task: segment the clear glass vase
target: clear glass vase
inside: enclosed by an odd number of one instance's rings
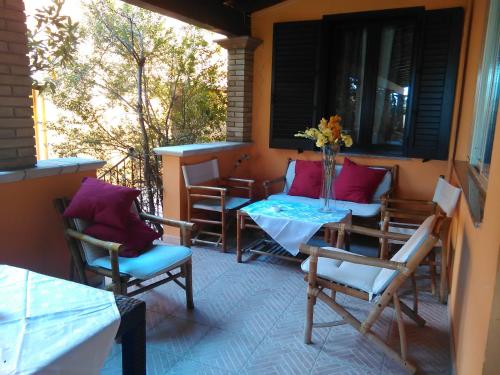
[[[323,178],[322,189],[320,199],[321,197],[321,203],[320,212],[333,212],[335,209],[334,205],[335,195],[334,186],[335,176],[335,172],[336,156],[339,150],[339,146],[336,144],[330,144],[322,147]]]

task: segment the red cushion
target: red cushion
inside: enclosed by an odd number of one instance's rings
[[[384,177],[386,170],[380,169],[375,169],[360,165],[358,165],[347,158],[345,158],[343,166],[338,176],[335,181],[335,199],[340,200],[349,201],[359,203],[371,203],[373,195],[379,185]]]
[[[302,196],[319,199],[321,193],[322,183],[322,161],[316,161],[296,160],[295,169],[295,176],[291,186],[288,192],[288,195],[297,196]]]
[[[113,185],[94,178],[86,178],[66,209],[64,213],[65,217],[79,218],[90,222],[94,222],[111,226],[124,229],[128,224],[130,208],[135,199],[140,194],[139,190],[126,187]]]
[[[161,237],[161,234],[152,229],[137,217],[137,215],[130,213],[129,216],[129,223],[125,229],[120,229],[103,224],[95,223],[87,227],[84,231],[84,233],[96,238],[107,241],[116,242],[122,244],[123,246],[120,250],[119,255],[122,257],[136,257],[151,246],[153,241]]]

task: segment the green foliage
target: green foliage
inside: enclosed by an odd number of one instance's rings
[[[52,0],[51,4],[36,10],[34,17],[33,15],[35,25],[32,29],[28,29],[28,42],[31,71],[34,79],[34,86],[41,91],[47,88],[53,89],[54,85],[51,79],[54,73],[55,67],[68,67],[73,61],[77,50],[80,33],[78,22],[74,23],[70,17],[61,15],[61,11],[65,0]]]
[[[223,139],[225,134],[226,96],[223,88],[225,73],[221,62],[216,58],[219,50],[205,39],[203,31],[193,26],[187,26],[180,33],[166,26],[162,16],[124,3],[108,0],[83,2],[87,15],[81,25],[84,52],[77,55],[72,63],[59,66],[55,71],[54,90],[50,98],[63,113],[58,120],[49,125],[63,139],[55,147],[55,151],[61,156],[91,155],[108,161],[119,153],[126,153],[131,146],[141,153],[160,146],[217,140]],[[147,138],[143,136],[138,118],[137,93],[141,93],[144,122]],[[142,85],[138,91],[138,58],[140,54],[143,59]],[[143,144],[145,138],[149,144]]]

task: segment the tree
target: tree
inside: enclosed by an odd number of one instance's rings
[[[61,11],[64,4],[65,0],[52,0],[51,4],[38,9],[33,16],[34,26],[28,29],[28,41],[30,64],[31,71],[34,81],[34,87],[41,91],[49,87],[53,89],[53,83],[50,78],[54,73],[56,67],[66,67],[72,63],[77,50],[80,35],[78,22],[74,23],[70,17],[61,15]]]
[[[162,16],[127,4],[95,0],[84,3],[87,13],[82,25],[83,44],[87,47],[86,53],[79,55],[72,64],[60,67],[56,72],[55,89],[51,97],[54,104],[65,112],[50,126],[64,139],[54,148],[61,156],[90,155],[108,160],[118,153],[125,154],[132,146],[141,157],[149,210],[153,211],[153,195],[161,191],[160,164],[151,153],[152,148],[167,145],[223,139],[225,120],[225,92],[223,88],[224,72],[222,64],[216,57],[219,50],[207,42],[201,30],[192,26],[185,27],[180,34],[173,29],[166,27]]]

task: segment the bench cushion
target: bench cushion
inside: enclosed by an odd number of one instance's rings
[[[392,175],[390,171],[387,171],[384,177],[376,189],[372,199],[373,203],[380,202],[380,197],[390,189],[392,185]],[[295,172],[296,160],[292,160],[289,164],[287,170],[285,178],[285,183],[283,192],[288,193],[292,185],[293,181],[295,177]],[[338,176],[342,168],[342,164],[337,164],[335,168],[335,175]],[[386,169],[379,167],[370,167],[376,169]]]
[[[351,210],[353,216],[367,217],[371,217],[379,215],[381,206],[379,202],[364,204],[346,201],[335,201],[335,206],[333,206],[333,200],[331,206],[335,207],[339,209]],[[299,196],[290,196],[283,192],[271,195],[267,198],[270,200],[284,200],[290,202],[298,202],[308,204],[320,208],[321,204],[321,199],[317,199]]]

